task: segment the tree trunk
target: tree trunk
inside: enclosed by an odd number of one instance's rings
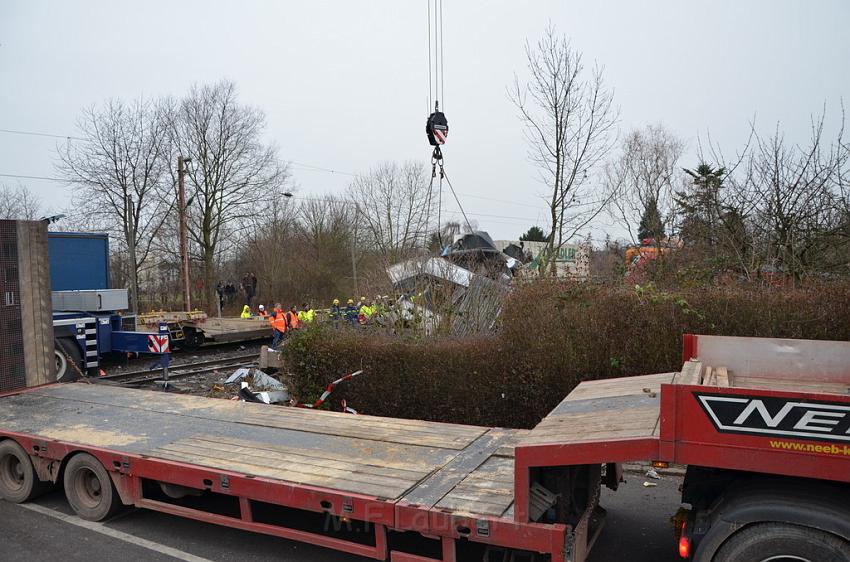
[[[214,254],[211,248],[204,252],[204,286],[203,290],[204,300],[204,309],[210,314],[214,314],[215,308],[214,303],[215,271]]]
[[[129,246],[130,272],[130,286],[131,290],[130,303],[130,311],[134,313],[139,313],[139,292],[138,275],[137,254],[135,245],[131,239]]]

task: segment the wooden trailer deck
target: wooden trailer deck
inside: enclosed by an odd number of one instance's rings
[[[203,311],[197,310],[192,312],[170,311],[156,311],[138,315],[137,329],[145,331],[156,331],[161,322],[168,323],[172,332],[188,329],[193,329],[202,332],[206,343],[228,343],[263,339],[272,337],[272,328],[267,318],[255,317],[248,319],[233,317],[208,317]],[[183,335],[175,336],[173,332],[171,337],[177,337],[179,342]]]
[[[554,443],[565,444],[611,440],[647,438],[657,436],[660,407],[660,385],[670,383],[680,373],[666,373],[628,378],[582,382],[539,424],[521,440],[520,445],[525,446]]]
[[[290,408],[81,383],[47,386],[0,398],[0,426],[3,430],[71,444],[91,446],[154,459],[173,461],[245,475],[356,494],[442,512],[513,519],[513,447],[528,432]]]
[[[216,343],[225,343],[263,339],[272,337],[272,329],[267,319],[257,317],[252,319],[230,318],[208,318],[203,320],[182,322],[184,327],[192,326],[202,330],[206,341]]]

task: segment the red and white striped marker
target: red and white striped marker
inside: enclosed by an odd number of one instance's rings
[[[351,379],[363,373],[362,369],[358,371],[348,374],[330,383],[317,401],[311,404],[305,404],[299,403],[293,404],[297,407],[304,408],[318,408],[323,404],[333,391],[338,384]],[[344,404],[343,406],[345,411],[351,411],[348,413],[356,413],[356,411],[348,407]]]
[[[169,335],[162,335],[152,334],[148,336],[148,350],[152,353],[169,353]]]

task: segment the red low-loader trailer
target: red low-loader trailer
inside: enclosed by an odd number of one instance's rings
[[[683,368],[680,372],[583,382],[533,430],[510,430],[305,410],[80,383],[40,386],[0,396],[0,497],[19,503],[61,484],[73,509],[83,518],[101,521],[125,506],[135,506],[232,527],[317,544],[373,559],[397,562],[520,561],[583,562],[604,524],[604,509],[598,504],[602,484],[615,489],[621,480],[620,463],[637,460],[688,465],[682,488],[683,507],[673,518],[680,556],[704,562],[850,561],[850,343],[699,336],[685,336]]]

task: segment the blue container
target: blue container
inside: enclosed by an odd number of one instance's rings
[[[51,291],[109,289],[111,282],[109,264],[109,248],[108,235],[104,233],[80,233],[48,232],[48,247],[51,287]]]

